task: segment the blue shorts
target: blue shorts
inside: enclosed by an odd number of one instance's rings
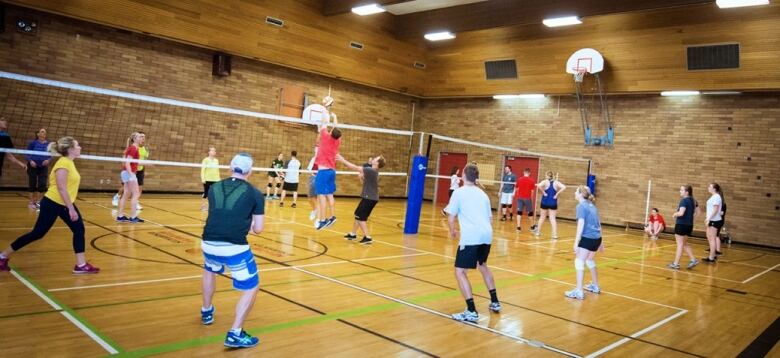
[[[336,174],[334,169],[319,169],[315,179],[315,190],[318,195],[329,195],[335,193],[336,189]]]
[[[129,171],[123,170],[122,170],[120,174],[120,178],[122,183],[127,183],[131,181],[138,181],[137,176],[136,174],[128,172]]]
[[[221,274],[225,271],[225,266],[229,267],[233,282],[233,288],[240,290],[249,290],[259,286],[259,277],[257,267],[252,253],[248,245],[236,245],[226,242],[202,241],[201,247],[204,257],[204,269],[210,272]]]

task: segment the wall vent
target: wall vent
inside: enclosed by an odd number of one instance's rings
[[[362,43],[360,43],[352,41],[351,43],[350,41],[350,47],[357,50],[363,50],[364,46]]]
[[[700,70],[731,69],[738,69],[740,66],[740,45],[737,43],[731,43],[729,44],[708,45],[700,46],[691,46],[687,47],[687,67],[689,71]]]
[[[485,66],[486,80],[501,79],[517,79],[517,73],[516,62],[513,58],[508,60],[485,61],[484,66]]]
[[[284,25],[284,21],[280,19],[269,16],[267,16],[265,21],[266,23],[274,26],[283,27]]]

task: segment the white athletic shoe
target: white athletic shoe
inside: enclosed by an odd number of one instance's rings
[[[473,322],[471,323],[477,322],[479,317],[478,313],[470,311],[467,309],[460,313],[458,313],[452,314],[451,317],[455,320],[463,322]]]
[[[143,210],[143,207],[139,204],[136,205],[136,210]]]
[[[585,290],[596,294],[600,294],[601,291],[599,286],[592,283],[590,283],[584,287]]]
[[[115,194],[112,199],[112,206],[118,206],[118,203],[120,198],[119,194]]]
[[[317,214],[316,210],[314,210],[310,212],[309,219],[310,221],[314,221],[316,218],[316,214]]]
[[[573,289],[575,290],[567,291],[565,292],[565,296],[569,298],[572,298],[580,300],[584,300],[584,294],[581,290]]]

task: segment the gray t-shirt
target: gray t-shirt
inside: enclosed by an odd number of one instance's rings
[[[378,171],[371,167],[363,167],[363,173],[364,179],[361,197],[367,199],[377,201],[379,200],[378,191]]]
[[[502,178],[502,182],[504,182],[502,185],[502,192],[505,193],[513,193],[515,188],[515,183],[517,179],[514,173],[509,173],[511,174],[504,174]]]

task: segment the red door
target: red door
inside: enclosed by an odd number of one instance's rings
[[[530,177],[536,182],[538,182],[539,158],[533,157],[525,157],[505,156],[505,165],[511,166],[513,172],[518,179],[523,176],[523,172],[525,168],[529,168],[531,171]],[[532,197],[532,208],[535,204],[536,193]],[[516,204],[513,199],[513,204],[512,213],[515,210],[514,205]]]
[[[449,201],[449,196],[450,180],[449,178],[454,167],[458,168],[460,178],[460,173],[467,163],[467,154],[461,153],[439,152],[438,169],[438,175],[449,177],[445,179],[441,178],[437,179],[436,200],[436,204],[447,204]]]

